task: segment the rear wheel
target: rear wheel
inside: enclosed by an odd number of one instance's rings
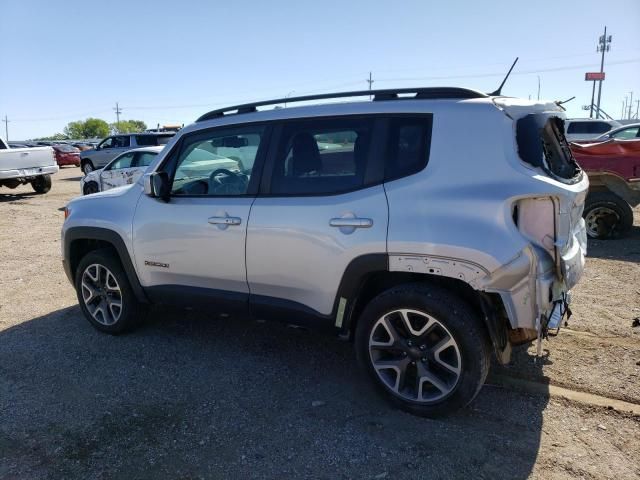
[[[631,228],[633,224],[633,212],[630,206],[622,199],[613,193],[608,192],[596,192],[590,193],[587,197],[583,216],[585,220],[587,234],[590,238],[597,239],[605,239],[610,238],[627,233]]]
[[[131,329],[139,322],[146,312],[144,306],[137,299],[132,289],[128,279],[118,260],[110,250],[97,250],[89,253],[81,260],[76,272],[75,284],[78,300],[85,317],[98,330],[112,334],[119,334]]]
[[[96,169],[91,161],[87,161],[83,163],[81,168],[84,174],[87,175]]]
[[[388,290],[372,300],[359,319],[356,331],[356,346],[359,363],[388,400],[400,408],[414,414],[431,417],[445,415],[465,406],[473,400],[481,388],[488,373],[490,356],[489,342],[478,317],[466,303],[448,290],[423,284],[408,284]]]
[[[42,175],[37,177],[33,180],[31,182],[32,187],[36,193],[41,194],[47,193],[51,188],[52,184],[51,175]]]

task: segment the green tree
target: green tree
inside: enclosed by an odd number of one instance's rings
[[[138,120],[123,120],[118,123],[112,123],[110,126],[113,133],[136,133],[143,132],[148,128],[145,122]]]
[[[71,122],[64,128],[64,132],[68,137],[73,139],[96,138],[103,138],[109,135],[109,125],[105,120],[94,118],[87,118],[89,119]]]
[[[51,136],[42,137],[34,139],[35,140],[51,141],[54,140],[68,140],[69,138],[68,136],[62,133],[57,133]]]

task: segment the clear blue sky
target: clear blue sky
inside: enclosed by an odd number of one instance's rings
[[[521,59],[503,94],[536,98],[538,75],[541,79],[541,97],[553,100],[577,96],[568,106],[570,116],[584,116],[580,107],[590,102],[591,82],[584,82],[584,72],[600,68],[596,42],[606,24],[614,40],[606,60],[602,107],[613,116],[620,117],[624,96],[631,91],[640,99],[640,0],[498,1],[376,1],[233,0],[224,2],[204,1],[127,1],[91,2],[84,0],[0,0],[0,116],[8,115],[10,139],[24,139],[61,132],[67,122],[94,116],[113,122],[115,101],[123,108],[122,119],[142,119],[152,127],[157,123],[189,123],[207,110],[222,105],[281,96],[350,89],[367,88],[368,71],[373,71],[374,87],[457,85],[488,91],[495,89],[515,56]],[[4,123],[0,123],[0,135],[4,136]]]

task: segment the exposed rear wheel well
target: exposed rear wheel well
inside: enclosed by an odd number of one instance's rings
[[[353,307],[349,317],[349,330],[352,335],[355,330],[356,324],[366,305],[378,295],[389,289],[400,285],[419,282],[447,289],[455,294],[468,304],[477,314],[479,318],[483,320],[483,326],[492,342],[496,354],[501,362],[508,361],[502,352],[508,347],[507,333],[509,328],[509,324],[503,302],[498,294],[490,294],[476,291],[468,284],[460,280],[448,277],[404,272],[377,271],[369,274],[362,281]]]

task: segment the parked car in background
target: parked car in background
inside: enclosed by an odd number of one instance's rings
[[[633,226],[633,212],[632,208],[640,204],[640,138],[636,135],[640,124],[617,129],[602,141],[582,144],[575,143],[569,144],[576,160],[587,173],[591,182],[583,215],[585,219],[588,237],[604,239],[627,233]]]
[[[171,138],[175,135],[175,132],[165,132],[163,133],[141,133],[110,136],[100,142],[95,149],[92,149],[81,152],[81,166],[83,173],[87,174],[94,170],[105,167],[112,160],[119,155],[133,148],[149,146],[161,146],[167,144]]]
[[[163,147],[143,147],[128,151],[118,156],[103,168],[92,171],[83,177],[80,182],[80,190],[83,195],[91,194],[117,187],[134,183],[140,178],[157,154],[161,151]]]
[[[139,182],[129,187],[75,198],[66,206],[62,230],[63,264],[86,319],[98,330],[116,335],[134,327],[153,303],[203,308],[224,318],[234,314],[313,327],[354,339],[356,354],[365,374],[392,403],[414,414],[437,416],[464,407],[477,395],[487,375],[493,351],[500,363],[510,362],[511,346],[545,338],[549,329],[558,328],[568,310],[570,292],[583,274],[586,238],[582,213],[589,180],[571,155],[563,133],[563,109],[556,104],[493,96],[463,88],[425,88],[337,93],[333,98],[371,97],[375,100],[268,109],[282,100],[230,107],[210,112],[185,129],[157,157]],[[308,96],[286,102],[309,101]]]
[[[14,149],[19,148],[28,148],[30,147],[26,144],[22,143],[10,142],[8,142],[9,149],[10,148]]]
[[[59,168],[56,163],[52,147],[23,148],[11,149],[0,137],[0,185],[13,189],[20,185],[29,183],[36,193],[47,193],[50,189],[52,184],[51,179],[51,174],[58,172]]]
[[[636,123],[632,124],[628,124],[618,128],[616,128],[606,133],[601,135],[592,141],[596,142],[605,141],[611,139],[623,140],[640,139],[640,123]]]
[[[50,148],[53,148],[57,164],[60,166],[73,166],[80,167],[80,150],[77,148],[67,144],[55,144]]]
[[[592,119],[567,119],[565,122],[565,133],[566,139],[570,142],[582,140],[589,140],[594,139],[603,134],[622,125],[620,123],[614,120],[598,119]]]

